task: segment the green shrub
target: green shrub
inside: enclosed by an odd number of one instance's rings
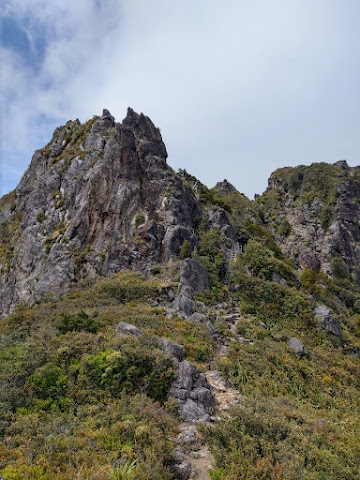
[[[180,258],[185,259],[185,258],[189,258],[191,255],[191,246],[189,241],[188,240],[184,240],[184,241],[180,247],[179,254]]]
[[[135,216],[134,222],[135,228],[137,228],[141,225],[145,223],[146,219],[145,215],[142,213],[137,213]]]
[[[37,369],[29,378],[29,383],[32,388],[33,393],[40,399],[58,399],[64,394],[67,378],[67,376],[62,372],[61,368],[51,363],[48,363]]]
[[[347,266],[344,261],[340,258],[333,258],[331,262],[331,268],[333,277],[338,280],[341,280],[349,278],[349,270]]]
[[[109,348],[95,355],[88,355],[83,361],[81,369],[81,374],[84,379],[91,378],[91,383],[95,386],[109,393],[116,398],[123,390],[135,392],[138,391],[144,392],[156,401],[164,401],[168,394],[170,383],[175,374],[173,363],[171,359],[167,357],[159,350],[150,349],[134,341],[130,343],[122,345],[119,351],[114,350]]]
[[[69,314],[61,313],[61,319],[58,325],[58,329],[62,334],[73,331],[95,333],[103,326],[103,322],[95,316],[91,316],[82,311],[78,313],[74,314]]]

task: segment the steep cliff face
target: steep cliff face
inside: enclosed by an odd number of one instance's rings
[[[0,267],[1,315],[6,314],[21,302],[34,302],[48,294],[57,296],[66,291],[70,284],[87,275],[108,275],[128,266],[143,270],[155,263],[165,261],[178,253],[180,245],[186,240],[193,245],[192,220],[199,216],[197,204],[192,191],[166,163],[167,153],[159,131],[148,117],[129,109],[123,123],[117,123],[108,111],[84,124],[76,120],[56,129],[50,144],[35,153],[28,169],[15,191],[2,199],[0,222],[3,235],[0,253]]]
[[[317,272],[322,271],[330,276],[352,280],[359,285],[360,281],[360,231],[359,227],[360,209],[360,167],[349,167],[345,161],[340,161],[332,165],[324,164],[314,164],[308,167],[285,168],[275,171],[270,178],[267,192],[257,200],[265,223],[270,226],[271,230],[286,256],[295,259],[298,267],[303,268],[307,267]]]

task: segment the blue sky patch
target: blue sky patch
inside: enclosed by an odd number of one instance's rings
[[[0,30],[1,34],[0,36],[1,46],[10,49],[20,56],[29,67],[35,70],[39,67],[44,57],[46,44],[44,36],[41,35],[41,28],[35,28],[35,25],[26,21],[21,22],[17,19],[10,16],[0,17]]]

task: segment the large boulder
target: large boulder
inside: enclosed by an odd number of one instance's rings
[[[187,318],[187,317],[191,316],[194,311],[195,307],[195,303],[190,297],[183,293],[178,293],[180,294],[176,296],[174,303],[174,307],[182,317]]]
[[[189,480],[192,470],[191,463],[187,457],[183,452],[177,451],[176,450],[174,457],[174,464],[173,469],[176,476],[176,479],[181,480]]]
[[[180,277],[179,292],[174,301],[174,307],[183,318],[187,318],[192,315],[195,310],[195,303],[193,299],[194,292],[203,292],[209,288],[209,282],[207,270],[199,263],[195,259],[188,258],[183,261],[180,266]]]
[[[181,264],[180,269],[180,282],[183,287],[188,286],[193,292],[202,292],[209,289],[209,282],[207,270],[199,263],[193,259],[189,258],[184,260]]]
[[[177,400],[179,408],[180,415],[184,421],[192,422],[205,421],[209,420],[215,401],[205,376],[199,372],[196,366],[186,360],[179,363],[178,368],[177,377],[171,386],[170,395]]]

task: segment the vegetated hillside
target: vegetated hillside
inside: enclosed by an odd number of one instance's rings
[[[1,322],[0,423],[0,474],[7,480],[130,479],[189,479],[190,475],[220,480],[263,479],[358,479],[360,474],[359,359],[360,337],[360,241],[359,228],[360,170],[343,162],[280,169],[270,177],[268,190],[252,203],[226,180],[209,189],[186,171],[174,172],[166,163],[166,150],[159,132],[149,119],[130,110],[125,120],[119,125],[107,111],[83,125],[76,121],[56,130],[48,146],[37,152],[18,188],[0,201]],[[207,445],[213,454],[211,473],[205,472],[198,460]],[[231,393],[211,382],[211,378],[222,378]]]

